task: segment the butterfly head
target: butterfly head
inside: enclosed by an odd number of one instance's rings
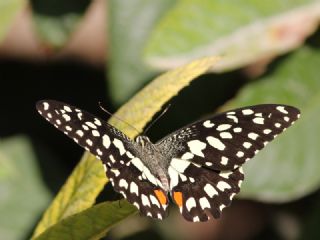
[[[140,135],[139,137],[138,135],[135,139],[135,142],[139,144],[140,146],[144,148],[145,147],[152,144],[152,143],[148,137],[147,136]]]

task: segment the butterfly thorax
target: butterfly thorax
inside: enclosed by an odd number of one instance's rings
[[[158,179],[161,183],[163,188],[165,191],[169,191],[169,177],[167,171],[169,164],[168,158],[167,158],[165,153],[161,152],[156,146],[157,145],[153,144],[147,136],[138,136],[135,140],[138,146],[136,149],[138,149],[141,160],[150,171],[152,175]]]

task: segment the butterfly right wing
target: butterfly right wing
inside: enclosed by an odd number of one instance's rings
[[[134,149],[135,143],[124,134],[109,124],[105,121],[98,118],[87,112],[67,104],[53,100],[46,100],[37,102],[36,107],[41,115],[58,129],[63,132],[81,146],[94,155],[99,159],[101,159],[105,167],[107,175],[116,191],[122,194],[127,200],[138,208],[143,215],[161,219],[167,216],[167,208],[168,202],[167,197],[159,185],[156,179],[142,162],[138,154]]]
[[[209,220],[207,212],[210,212],[213,217],[218,218],[223,208],[230,205],[232,199],[240,190],[240,185],[244,177],[241,171],[241,165],[257,154],[264,146],[296,121],[299,117],[300,111],[292,106],[269,104],[259,105],[232,110],[224,113],[218,114],[204,120],[198,121],[174,132],[157,143],[157,146],[161,152],[168,153],[168,172],[170,180],[170,184],[171,194],[175,202],[179,207],[184,218],[190,221],[205,221]]]

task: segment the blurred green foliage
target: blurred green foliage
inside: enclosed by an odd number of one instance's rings
[[[119,113],[125,120],[141,129],[168,100],[189,83],[179,81],[179,76],[171,75],[170,79],[179,89],[172,95],[165,84],[168,79],[162,75],[156,80],[147,85],[154,76],[164,70],[171,70],[196,58],[218,55],[222,56],[218,65],[211,69],[214,75],[209,74],[204,78],[216,81],[199,89],[191,88],[189,95],[191,99],[205,97],[201,91],[210,91],[211,100],[220,95],[236,95],[231,99],[223,99],[229,103],[219,102],[221,109],[226,109],[261,103],[280,103],[293,105],[301,109],[302,117],[296,125],[273,142],[245,167],[246,177],[240,197],[262,202],[283,203],[302,200],[319,189],[320,181],[318,158],[319,154],[320,131],[318,122],[320,111],[318,69],[320,65],[319,43],[319,35],[315,34],[320,17],[320,2],[311,0],[232,1],[158,0],[154,1],[136,0],[109,0],[107,13],[109,58],[106,64],[108,91],[116,106],[132,99],[120,109]],[[108,231],[115,224],[136,212],[129,203],[121,202],[122,208],[118,207],[119,201],[105,202],[91,207],[105,182],[101,165],[91,156],[85,154],[83,159],[60,192],[38,226],[34,239],[68,239],[71,233],[79,233],[85,239],[98,239]],[[7,239],[20,239],[26,236],[27,232],[50,197],[42,182],[28,138],[18,138],[2,140],[0,147],[0,194],[1,200],[0,237]],[[64,47],[78,26],[89,7],[90,1],[77,1],[31,0],[31,4],[35,29],[42,44],[56,53]],[[15,17],[25,4],[22,0],[0,2],[0,42],[4,39]],[[315,224],[318,220],[319,204],[312,204],[312,214],[305,217],[306,221],[297,237],[304,239],[319,235]],[[224,79],[230,73],[241,77],[242,82],[236,90],[228,88],[228,83],[221,83],[216,79]],[[212,103],[203,98],[207,114],[217,106]],[[246,66],[260,70],[256,72],[242,71]],[[217,85],[224,85],[226,92],[219,92]],[[183,109],[199,106],[184,104]],[[132,98],[144,85],[148,86]],[[119,129],[126,131],[118,120]],[[182,73],[189,75],[188,69],[183,69]],[[94,187],[96,191],[86,191]],[[147,110],[143,111],[143,105]],[[78,191],[79,195],[73,193]]]
[[[0,226],[0,239],[22,239],[30,229],[30,223],[34,223],[48,203],[51,197],[43,183],[37,162],[30,142],[28,138],[24,136],[16,136],[0,141]]]

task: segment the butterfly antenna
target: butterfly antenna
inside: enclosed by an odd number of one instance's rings
[[[110,116],[115,118],[121,122],[126,124],[128,126],[135,130],[138,134],[139,136],[140,132],[141,131],[139,131],[132,125],[118,117],[114,114],[110,112],[101,105],[103,104],[99,101],[98,103],[100,108],[105,112],[110,115]]]
[[[155,120],[151,122],[149,126],[144,130],[143,135],[145,135],[148,130],[164,115],[168,110],[170,108],[171,104],[168,104],[165,109],[161,112],[162,113],[158,115]]]

